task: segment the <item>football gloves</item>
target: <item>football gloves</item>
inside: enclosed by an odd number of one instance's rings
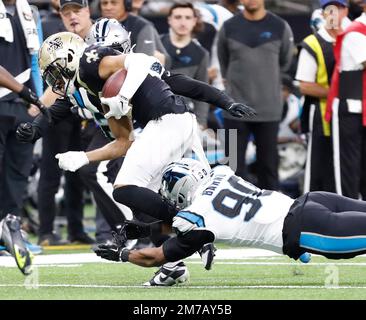
[[[35,128],[31,123],[27,122],[28,123],[21,123],[18,127],[16,131],[16,137],[18,141],[26,143],[33,143],[37,140],[36,136],[36,132],[37,133]]]
[[[109,98],[107,98],[101,97],[101,103],[106,105],[109,106],[109,112],[108,112],[103,116],[107,119],[111,118],[112,117],[116,118],[117,120],[121,118],[123,116],[127,115],[131,108],[129,104],[129,100],[121,95],[117,95],[117,96]]]
[[[58,164],[61,169],[69,171],[74,172],[83,166],[89,164],[89,160],[85,152],[81,151],[67,151],[69,152],[61,153],[58,154],[54,157],[59,160]]]
[[[102,258],[107,260],[119,262],[120,261],[124,262],[128,261],[128,257],[130,250],[124,246],[126,241],[125,237],[122,236],[113,231],[112,230],[112,234],[114,238],[114,241],[112,242],[107,243],[98,245],[94,250],[95,253]]]
[[[228,106],[225,110],[227,111],[233,116],[237,118],[243,118],[243,117],[247,118],[251,118],[255,116],[257,114],[255,110],[248,106],[242,103],[232,103],[232,104]]]

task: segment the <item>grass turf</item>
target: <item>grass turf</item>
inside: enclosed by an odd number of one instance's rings
[[[15,268],[0,268],[0,299],[95,299],[99,300],[112,299],[143,300],[183,300],[187,299],[200,300],[228,299],[232,300],[255,299],[366,299],[366,258],[362,257],[350,260],[332,261],[317,257],[312,260],[313,264],[304,265],[296,262],[289,265],[281,265],[276,263],[287,263],[292,261],[284,257],[274,258],[265,258],[254,260],[217,260],[212,271],[205,271],[200,263],[187,262],[191,275],[189,283],[169,288],[145,288],[139,286],[145,281],[150,279],[156,269],[146,269],[129,264],[115,263],[108,264],[100,263],[93,263],[77,265],[43,266],[37,267],[33,276],[26,278]],[[339,288],[325,287],[326,283],[332,284],[331,279],[339,277]],[[345,262],[353,263],[349,265],[336,264]]]

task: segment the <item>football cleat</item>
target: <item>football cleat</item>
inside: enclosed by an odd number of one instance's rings
[[[20,225],[20,218],[14,215],[8,214],[4,219],[2,225],[1,239],[7,250],[15,259],[17,265],[23,274],[27,275],[32,272],[32,265],[33,255],[28,249],[22,236]]]
[[[200,254],[203,265],[206,270],[210,270],[212,267],[214,260],[216,248],[213,243],[207,243],[209,244],[205,244],[198,252]]]
[[[143,284],[145,286],[172,286],[176,284],[181,283],[188,281],[189,277],[189,272],[187,266],[181,261],[177,262],[164,264],[155,274],[153,278],[149,281]]]

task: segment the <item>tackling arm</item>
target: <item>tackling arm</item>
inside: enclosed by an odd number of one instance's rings
[[[95,251],[95,253],[105,259],[116,261],[128,262],[144,267],[149,267],[160,266],[167,262],[173,262],[190,256],[200,249],[206,244],[214,241],[214,234],[208,230],[196,229],[185,234],[181,234],[168,240],[161,246],[157,248],[147,248],[139,250],[131,250],[131,251],[124,247],[119,247],[115,243],[107,245],[99,245]]]

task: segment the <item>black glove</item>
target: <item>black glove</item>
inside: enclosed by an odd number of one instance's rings
[[[94,250],[95,253],[102,258],[108,260],[120,262],[119,261],[125,262],[128,261],[128,257],[130,250],[125,247],[121,246],[120,246],[116,243],[111,243],[107,244],[101,244],[97,246]]]
[[[37,140],[36,135],[36,130],[32,124],[28,122],[26,123],[21,123],[18,127],[16,131],[16,137],[18,141],[26,143],[33,143]]]
[[[242,103],[233,103],[228,107],[226,108],[226,112],[227,111],[233,116],[239,118],[245,117],[246,118],[251,118],[255,116],[257,114],[255,110],[248,106]]]
[[[28,103],[33,104],[39,106],[37,105],[41,104],[38,98],[38,97],[32,90],[25,86],[24,85],[22,89],[19,93],[19,96],[28,102]]]

